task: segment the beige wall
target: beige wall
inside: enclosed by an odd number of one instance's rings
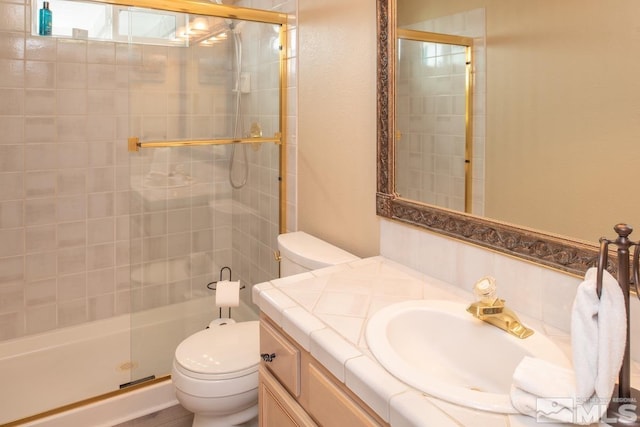
[[[370,256],[379,254],[379,226],[375,211],[376,167],[376,2],[369,0],[327,0],[320,2],[312,0],[299,0],[299,86],[298,161],[298,229],[314,234],[359,256]]]

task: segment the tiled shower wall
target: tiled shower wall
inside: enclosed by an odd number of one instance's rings
[[[167,201],[159,216],[145,216],[139,195],[135,193],[136,171],[151,164],[152,154],[130,155],[126,148],[126,140],[134,130],[144,137],[176,137],[181,120],[170,120],[170,96],[160,103],[153,90],[136,99],[136,78],[157,86],[174,74],[171,67],[197,65],[184,59],[185,50],[89,41],[46,38],[30,35],[30,4],[23,1],[0,0],[0,137],[0,339],[7,339],[91,321],[129,312],[133,308],[149,308],[198,296],[191,288],[171,293],[168,281],[145,299],[132,297],[131,274],[151,257],[168,260],[175,246],[169,244],[171,233],[177,238],[183,232],[172,228],[180,221],[157,223],[158,218],[189,218],[192,224],[206,208],[202,205],[176,206]],[[180,151],[171,158],[189,156],[189,162],[183,162],[189,174],[214,173],[214,164],[224,167],[228,160],[229,147]],[[257,172],[255,187],[247,196],[237,193],[232,198],[239,201],[249,200],[271,217],[246,223],[256,235],[264,236],[261,227],[273,228],[273,203],[260,180],[261,172]],[[274,155],[249,149],[251,162],[268,161],[265,169],[274,168]],[[245,244],[261,260],[265,249],[243,238],[236,249],[244,251]],[[242,261],[253,273],[244,274],[250,279],[258,275],[255,265]],[[229,120],[229,109],[217,110],[220,121]],[[160,254],[152,255],[159,240],[166,243]],[[208,172],[197,170],[198,161],[211,165]],[[134,115],[138,112],[149,119],[144,127]],[[188,103],[197,111],[203,105],[191,97]],[[203,65],[202,58],[192,52],[186,56]],[[194,248],[194,234],[189,229],[189,250]],[[168,276],[174,271],[168,263],[161,274]],[[199,242],[206,246],[215,237],[211,235]],[[210,182],[226,178],[218,172]],[[230,190],[218,188],[221,194],[231,194]],[[267,131],[271,125],[267,118],[263,124]],[[129,227],[142,220],[141,228]],[[178,165],[169,159],[166,167]],[[159,126],[148,126],[155,119]],[[164,110],[148,111],[154,108],[168,108]],[[206,225],[213,231],[215,223]]]

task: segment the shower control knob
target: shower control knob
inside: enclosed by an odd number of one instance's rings
[[[270,353],[263,353],[262,355],[261,353],[261,358],[266,362],[271,362],[276,358],[276,354],[274,353],[268,354]]]

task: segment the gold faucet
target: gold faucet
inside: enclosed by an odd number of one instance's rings
[[[486,277],[479,280],[474,286],[474,292],[479,299],[468,307],[467,311],[477,318],[481,320],[497,327],[519,338],[523,339],[532,335],[535,332],[521,323],[517,315],[510,309],[505,306],[505,300],[501,299],[495,297],[496,286],[495,281],[492,277]]]

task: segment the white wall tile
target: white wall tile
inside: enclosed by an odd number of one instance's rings
[[[58,221],[71,221],[84,220],[86,217],[86,198],[84,194],[79,194],[77,195],[57,198],[57,217]]]
[[[7,172],[15,172],[22,171],[24,166],[24,147],[19,145],[0,145],[0,173]]]
[[[62,249],[57,251],[57,255],[58,274],[64,275],[66,274],[79,273],[86,270],[86,249],[83,247],[76,247],[74,248]]]
[[[15,59],[6,59],[0,58],[0,87],[24,87],[24,61]]]
[[[75,40],[58,39],[57,52],[57,61],[60,63],[87,63],[87,41]]]
[[[30,199],[25,201],[25,225],[41,225],[55,223],[56,221],[56,202],[55,198],[48,198],[44,199]]]
[[[23,220],[24,214],[24,201],[20,200],[13,200],[15,201],[0,202],[0,228],[8,228],[19,227],[24,224]]]
[[[25,233],[23,228],[15,228],[11,229],[0,229],[0,242],[4,242],[0,246],[0,257],[6,257],[20,255],[24,253],[25,249]]]
[[[8,31],[21,32],[25,30],[25,21],[26,23],[25,14],[25,5],[20,3],[8,3],[4,2],[0,4],[0,31]]]
[[[58,301],[70,301],[86,297],[86,274],[75,274],[73,275],[60,276],[57,281],[58,297]]]
[[[30,172],[25,174],[25,194],[27,198],[53,197],[56,193],[56,183],[57,173],[54,171],[45,171],[41,172]]]
[[[12,284],[21,281],[25,278],[24,272],[25,264],[25,257],[21,256],[17,256],[19,257],[0,258],[0,279],[3,283]]]
[[[25,143],[48,143],[55,142],[56,136],[58,135],[57,131],[56,118],[52,117],[25,117]]]
[[[89,41],[87,47],[87,63],[110,64],[114,64],[116,59],[116,43],[103,42],[93,41]]]
[[[87,199],[88,204],[87,208],[87,212],[88,218],[99,218],[103,217],[112,216],[114,212],[114,193],[110,192],[105,193],[94,193],[88,194]]]
[[[86,245],[86,221],[78,221],[76,222],[62,223],[57,225],[57,239],[59,248],[66,248]]]
[[[27,60],[25,63],[25,88],[54,89],[56,86],[58,70],[54,62],[37,61]]]
[[[87,221],[87,243],[91,245],[95,244],[111,242],[115,240],[115,218],[111,217],[110,217]]]
[[[87,87],[87,72],[86,65],[81,63],[72,63],[58,62],[56,65],[56,87],[63,89],[83,89]],[[29,80],[34,81],[40,80],[40,75],[44,75],[45,71],[43,70],[38,70],[38,76]]]
[[[115,243],[105,243],[107,244],[96,245],[87,247],[87,268],[91,270],[102,269],[116,266],[115,265]]]
[[[0,118],[0,128],[4,130],[0,135],[0,144],[20,144],[24,142],[24,118],[22,117],[5,116]]]
[[[27,283],[25,287],[25,301],[27,306],[36,306],[46,304],[53,304],[56,302],[57,292],[57,283],[55,278]]]
[[[76,325],[86,322],[88,320],[87,313],[87,303],[85,298],[68,301],[64,301],[58,304],[58,325],[61,327]]]
[[[31,253],[54,250],[57,246],[57,241],[56,226],[52,224],[51,225],[32,227],[27,227],[25,235],[25,249],[27,253]]]
[[[26,279],[30,281],[34,281],[42,279],[55,277],[56,273],[56,252],[52,251],[50,252],[36,253],[27,255],[25,259],[25,263]]]
[[[83,143],[70,143],[62,142],[57,144],[58,150],[58,157],[57,162],[59,168],[63,170],[70,168],[81,168],[87,166],[88,148],[87,144]],[[84,187],[84,180],[82,180],[82,184]],[[70,182],[68,185],[74,186]]]
[[[17,89],[0,88],[0,97],[4,100],[0,105],[0,115],[20,115],[24,113],[24,97],[23,90]]]
[[[57,113],[61,115],[76,115],[85,114],[87,110],[87,94],[85,90],[81,89],[72,89],[62,90],[56,90],[56,101]]]
[[[27,89],[25,92],[25,115],[41,115],[48,116],[56,114],[56,93],[54,90],[44,89]]]
[[[25,152],[25,157],[23,169],[28,171],[31,170],[56,169],[58,166],[57,159],[58,161],[58,149],[55,144],[48,144],[26,144],[24,148]]]
[[[16,34],[7,32],[0,32],[0,57],[5,58],[24,59],[25,51],[25,42],[24,38]]]

